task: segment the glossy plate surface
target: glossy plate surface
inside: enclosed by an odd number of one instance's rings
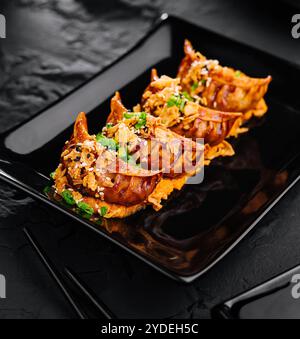
[[[190,283],[206,271],[219,260],[245,236],[280,198],[298,181],[300,170],[299,145],[300,121],[300,100],[295,85],[300,77],[300,70],[295,66],[270,55],[175,18],[171,17],[159,21],[150,33],[127,54],[78,89],[19,126],[1,136],[0,145],[0,177],[37,198],[62,211],[93,230],[109,239],[171,277]],[[230,65],[253,76],[273,75],[273,81],[266,99],[269,106],[269,112],[263,120],[255,122],[252,130],[233,142],[236,152],[236,157],[214,161],[205,171],[204,183],[197,185],[188,185],[180,192],[176,192],[160,212],[155,212],[149,208],[128,219],[109,221],[102,226],[96,226],[65,208],[46,198],[43,194],[43,189],[49,182],[48,175],[56,168],[64,142],[69,139],[76,115],[81,111],[87,112],[90,132],[97,133],[104,124],[109,111],[110,99],[116,90],[120,90],[126,107],[131,107],[136,104],[149,81],[151,67],[157,67],[159,74],[176,75],[178,66],[183,55],[183,40],[189,38],[196,48],[210,58],[219,59],[223,65]]]

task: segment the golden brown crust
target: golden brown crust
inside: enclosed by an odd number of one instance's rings
[[[155,74],[154,81],[152,81],[143,94],[141,108],[147,112],[161,118],[163,124],[177,134],[196,140],[197,139],[203,138],[205,143],[210,145],[215,146],[223,142],[227,137],[237,135],[240,131],[241,120],[242,114],[235,112],[224,112],[207,108],[200,104],[197,100],[186,100],[182,95],[181,87],[179,85],[179,79],[174,79],[164,76],[158,78],[156,71],[152,71],[152,75]],[[169,105],[170,100],[174,95],[181,96],[181,100],[185,100],[184,107],[181,108],[175,105]]]
[[[195,112],[196,116],[193,115],[193,119],[189,119],[189,116],[177,125],[171,128],[174,132],[189,138],[198,139],[203,138],[206,143],[212,146],[218,145],[218,144],[223,142],[227,137],[232,136],[239,127],[241,122],[240,121],[241,114],[234,113],[230,112],[223,112],[209,109],[200,105],[192,103],[188,103],[185,109],[190,111]]]
[[[175,152],[172,157],[169,172],[162,173],[162,168],[164,153],[162,154],[158,164],[158,170],[144,169],[140,166],[132,165],[118,158],[117,166],[111,171],[111,160],[118,156],[118,152],[111,150],[98,141],[95,136],[89,135],[86,117],[84,113],[80,113],[76,120],[72,137],[66,144],[62,152],[60,164],[54,175],[56,194],[63,196],[66,189],[77,205],[81,203],[85,203],[92,208],[95,214],[101,214],[104,207],[106,218],[123,218],[135,213],[149,204],[157,210],[162,207],[161,201],[168,198],[169,194],[175,189],[180,189],[190,175],[195,174],[203,158],[203,149],[198,160],[197,155],[198,147],[195,143],[177,135],[160,124],[158,119],[148,116],[144,130],[136,131],[136,123],[140,120],[139,115],[129,113],[129,118],[122,117],[127,111],[122,104],[119,93],[116,94],[111,103],[111,113],[108,120],[112,125],[103,129],[105,135],[99,136],[106,142],[118,143],[120,148],[122,144],[121,136],[126,133],[131,146],[135,146],[135,140],[143,138],[147,142],[148,138],[153,137],[156,141],[153,147],[167,145],[172,152],[172,143],[175,139],[176,143],[191,142],[191,151],[186,151],[182,157],[177,157]],[[189,171],[187,166],[188,162],[187,155],[197,164]],[[162,152],[159,148],[154,150],[150,148],[152,152]],[[177,174],[178,166],[184,171]],[[150,156],[148,161],[153,161]]]
[[[98,209],[101,213],[101,208],[106,208],[105,218],[109,219],[112,218],[123,218],[128,217],[132,215],[145,208],[147,204],[145,203],[141,203],[136,205],[130,206],[126,206],[118,204],[108,203],[99,199],[94,198],[90,197],[84,197],[83,196],[82,201],[86,203],[94,209],[94,211],[98,211]]]
[[[109,203],[115,203],[130,206],[144,202],[154,189],[159,179],[160,174],[150,173],[148,177],[128,175],[118,172],[120,168],[116,167],[116,172],[112,173],[107,171],[97,173],[97,163],[99,155],[105,155],[108,151],[101,149],[97,143],[96,139],[88,134],[86,117],[84,113],[80,113],[76,119],[73,136],[70,141],[65,147],[61,159],[62,169],[66,170],[66,176],[70,186],[90,196],[97,197],[101,193],[97,190],[100,186],[101,192],[105,197],[105,201]]]
[[[149,196],[148,201],[152,204],[154,209],[157,211],[161,209],[162,208],[161,201],[163,200],[167,200],[169,196],[175,189],[180,191],[188,179],[190,177],[188,176],[181,176],[181,177],[173,179],[167,178],[162,179],[158,184],[152,194]]]
[[[223,111],[232,112],[244,112],[243,118],[244,122],[252,116],[262,116],[266,111],[268,107],[260,108],[256,114],[256,108],[263,98],[267,91],[272,78],[269,76],[265,78],[252,78],[239,71],[226,67],[220,66],[216,60],[207,60],[200,52],[195,52],[190,42],[186,40],[184,45],[185,55],[179,68],[178,75],[181,81],[181,85],[183,89],[191,94],[196,94],[204,98],[208,107]]]
[[[215,146],[206,145],[205,154],[205,164],[206,166],[209,165],[212,160],[218,157],[225,157],[232,156],[235,154],[234,150],[231,145],[231,144],[224,140],[224,141]]]
[[[123,119],[123,115],[128,111],[122,103],[120,93],[117,91],[114,96],[111,100],[111,111],[107,119],[107,123],[117,124],[117,123]]]

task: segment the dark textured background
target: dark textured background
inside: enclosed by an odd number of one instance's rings
[[[195,23],[268,51],[300,65],[300,41],[291,39],[291,14],[297,11],[284,6],[278,1],[273,1],[272,6],[268,6],[267,1],[199,0],[172,1],[112,0],[107,1],[77,0],[0,0],[0,12],[6,15],[8,27],[6,40],[0,40],[0,133],[32,115],[88,78],[121,55],[146,33],[157,16],[164,11],[183,17]],[[153,317],[208,318],[213,306],[299,263],[300,259],[300,227],[299,222],[300,186],[298,183],[245,240],[207,274],[189,286],[180,285],[168,279],[127,255],[106,241],[82,234],[75,236],[75,241],[87,241],[86,247],[80,248],[84,256],[95,252],[95,266],[87,264],[85,275],[87,279],[97,272],[102,297],[120,317]],[[31,224],[47,228],[47,226],[73,228],[78,226],[1,183],[0,188],[0,273],[5,274],[7,279],[7,300],[0,300],[0,318],[73,318],[74,314],[27,243],[22,233],[22,225]]]

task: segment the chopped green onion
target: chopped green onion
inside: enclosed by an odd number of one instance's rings
[[[181,112],[183,112],[186,102],[185,100],[182,100],[180,104],[180,107],[179,108]]]
[[[191,88],[193,92],[199,87],[199,83],[198,82],[194,82],[192,86],[191,87]],[[202,84],[202,81],[201,82]]]
[[[146,125],[147,121],[147,114],[144,112],[137,113],[133,112],[128,112],[123,114],[124,118],[127,119],[138,118],[138,121],[135,126],[136,129],[139,129]]]
[[[128,151],[127,147],[120,147],[118,151],[118,154],[119,158],[126,162],[128,161],[129,157]]]
[[[106,126],[107,130],[108,129],[113,127],[113,124],[111,123],[107,123]]]
[[[80,215],[87,219],[89,219],[93,216],[94,212],[94,209],[86,203],[82,202],[78,202],[78,204],[77,204]]]
[[[143,127],[147,124],[147,114],[145,112],[141,112],[143,113],[140,113],[139,119],[136,125],[135,124],[135,129],[137,129],[137,130]]]
[[[126,113],[123,114],[123,115],[125,119],[130,119],[136,116],[134,115],[137,113],[128,112]]]
[[[51,173],[50,174],[50,178],[54,180],[55,176],[55,171]]]
[[[100,210],[100,214],[103,218],[107,213],[107,209],[108,211],[107,207],[103,206],[103,208],[102,206]]]
[[[134,126],[136,130],[138,130],[145,126],[147,124],[144,122],[140,122],[138,123]]]
[[[141,165],[136,163],[136,159],[131,155],[129,153],[129,149],[126,147],[120,147],[118,151],[118,154],[119,158],[131,165],[133,165],[138,167]]]
[[[72,206],[76,204],[76,203],[71,192],[67,190],[64,190],[61,195],[64,200],[67,204]]]
[[[51,191],[52,190],[51,186],[46,186],[43,191],[45,195],[48,195]]]
[[[107,148],[111,150],[117,150],[118,146],[117,142],[114,139],[105,137],[103,134],[99,133],[96,137],[97,142],[101,144],[102,146]]]
[[[177,95],[172,95],[167,102],[167,106],[170,107],[176,106],[177,108],[180,104],[179,103],[180,97]]]
[[[103,220],[101,219],[99,219],[95,221],[95,224],[99,226],[102,226]]]
[[[181,110],[179,111],[183,111],[184,108],[186,103],[186,99],[185,98],[180,96],[181,95],[172,95],[167,102],[167,106],[170,107],[176,106],[177,107]]]
[[[241,71],[236,71],[235,74],[236,77],[240,77],[241,75]]]
[[[184,91],[182,94],[184,97],[185,98],[189,101],[193,101],[193,98],[187,93],[189,92]]]

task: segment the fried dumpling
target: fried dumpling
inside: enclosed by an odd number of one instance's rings
[[[200,170],[203,152],[200,146],[190,140],[181,137],[161,126],[158,120],[145,113],[138,114],[127,111],[121,102],[119,94],[116,94],[111,103],[111,112],[107,124],[97,136],[88,134],[87,119],[83,112],[79,114],[76,120],[72,137],[66,144],[61,155],[61,161],[54,175],[56,193],[75,206],[84,206],[95,215],[99,215],[108,218],[116,217],[121,218],[131,215],[149,204],[158,210],[162,207],[161,200],[166,199],[174,189],[181,189],[188,178]],[[178,153],[171,145],[187,144],[191,146],[190,151]],[[163,161],[167,154],[171,157],[169,162]],[[160,156],[152,157],[152,152]],[[168,153],[164,152],[167,144]],[[150,142],[154,136],[154,143]]]
[[[196,96],[192,97],[181,89],[179,78],[174,79],[166,76],[158,77],[157,72],[152,69],[151,82],[145,91],[142,98],[141,107],[135,109],[141,109],[148,113],[160,118],[163,124],[174,132],[188,138],[197,139],[203,138],[205,144],[210,148],[210,161],[213,153],[212,149],[218,150],[222,149],[222,153],[216,151],[216,155],[229,156],[233,155],[234,151],[230,145],[225,139],[238,134],[240,130],[241,120],[242,114],[234,112],[223,112],[210,109],[202,105],[201,98]]]
[[[191,95],[196,95],[200,96],[207,107],[228,112],[242,112],[244,121],[248,120],[253,116],[260,117],[264,115],[268,109],[264,99],[264,96],[272,79],[271,76],[264,78],[252,78],[241,72],[228,67],[222,67],[217,60],[209,60],[200,53],[195,51],[189,41],[185,40],[184,48],[185,56],[180,64],[178,75],[182,88]]]

